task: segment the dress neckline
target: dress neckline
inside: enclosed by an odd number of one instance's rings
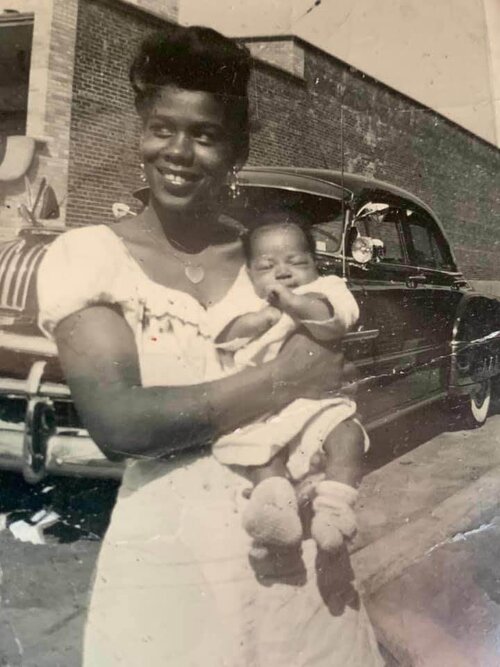
[[[246,271],[245,265],[243,262],[233,281],[224,295],[217,301],[206,307],[194,296],[180,289],[173,287],[169,287],[160,283],[149,276],[139,262],[130,251],[123,238],[118,235],[109,225],[101,224],[100,227],[105,229],[113,237],[124,253],[129,262],[140,275],[142,279],[153,285],[157,289],[161,289],[171,293],[175,293],[188,300],[193,302],[206,313],[217,306],[224,301],[237,284],[239,283]]]

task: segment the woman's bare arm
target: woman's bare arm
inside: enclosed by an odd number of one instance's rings
[[[216,438],[268,412],[276,412],[297,397],[323,395],[325,391],[337,389],[341,381],[342,355],[325,350],[315,342],[299,335],[293,338],[276,360],[217,381],[188,386],[142,387],[136,346],[132,331],[120,313],[107,306],[94,306],[70,315],[57,326],[55,336],[61,361],[75,404],[83,422],[98,446],[106,453],[140,457],[154,457],[209,444]],[[325,363],[329,362],[329,371],[325,373]]]

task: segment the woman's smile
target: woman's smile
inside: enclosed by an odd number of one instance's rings
[[[181,170],[179,171],[166,168],[157,168],[164,182],[165,187],[172,195],[181,197],[189,194],[201,179],[203,175],[196,172]]]

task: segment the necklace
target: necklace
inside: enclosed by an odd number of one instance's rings
[[[184,273],[190,282],[194,284],[198,284],[204,280],[205,274],[205,269],[201,264],[197,263],[193,263],[185,261],[171,246],[168,251],[179,263],[183,265],[184,269]]]
[[[182,265],[184,269],[184,274],[191,283],[196,285],[203,281],[205,277],[205,268],[199,263],[189,261],[187,258],[180,255],[173,246],[173,242],[171,240],[166,249],[168,253]],[[187,254],[187,250],[178,241],[176,244],[180,250]],[[145,231],[152,237],[155,237],[151,230],[144,226]]]

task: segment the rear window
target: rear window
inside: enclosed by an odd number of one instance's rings
[[[318,196],[311,193],[267,187],[252,187],[248,186],[241,189],[241,194],[233,201],[229,203],[225,212],[245,228],[251,229],[259,225],[259,221],[264,213],[268,214],[277,211],[288,210],[301,216],[306,224],[311,225],[311,230],[315,239],[318,252],[330,254],[340,251],[343,218],[341,201],[333,198]]]
[[[447,270],[454,270],[454,265],[446,244],[439,230],[431,219],[418,211],[409,210],[406,211],[406,219],[405,224],[409,238],[409,249],[411,262],[416,265],[428,268]]]

